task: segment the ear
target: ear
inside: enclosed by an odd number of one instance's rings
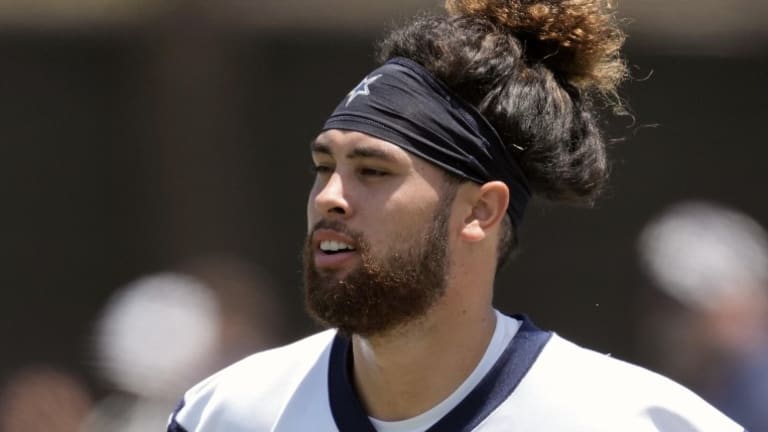
[[[492,181],[484,184],[476,190],[472,198],[472,207],[469,215],[465,218],[460,235],[464,240],[471,242],[477,242],[483,240],[489,232],[499,226],[506,213],[507,207],[509,203],[509,189],[503,182],[497,181]]]

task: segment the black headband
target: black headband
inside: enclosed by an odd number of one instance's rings
[[[357,131],[392,143],[458,176],[480,184],[495,180],[503,181],[510,190],[510,201],[507,211],[514,226],[519,226],[531,194],[527,181],[519,165],[503,143],[495,130],[477,110],[457,96],[419,64],[406,58],[393,58],[370,74],[343,100],[325,123],[323,130],[336,129]]]

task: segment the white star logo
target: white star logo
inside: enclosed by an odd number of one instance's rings
[[[351,103],[353,99],[359,95],[369,95],[370,91],[368,86],[382,76],[381,74],[378,75],[364,78],[353,90],[349,92],[347,101],[345,105],[346,107]]]

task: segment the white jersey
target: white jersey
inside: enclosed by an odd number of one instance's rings
[[[518,316],[522,324],[495,364],[461,402],[429,428],[428,432],[725,432],[745,432],[742,428],[687,389],[664,377],[642,368],[578,346],[553,333],[537,329],[526,317]],[[376,432],[357,396],[349,375],[351,356],[351,340],[331,329],[286,346],[253,355],[213,375],[188,391],[170,420],[167,432]]]

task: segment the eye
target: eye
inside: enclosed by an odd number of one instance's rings
[[[365,176],[376,177],[380,177],[389,175],[390,174],[386,171],[380,170],[374,168],[364,167],[359,170],[361,175]]]
[[[313,164],[311,167],[311,172],[317,175],[328,174],[332,172],[334,168],[328,165],[320,164]]]

